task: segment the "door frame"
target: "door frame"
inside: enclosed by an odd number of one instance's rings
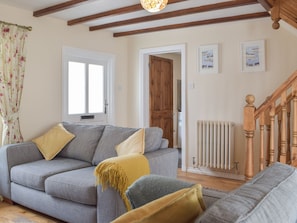
[[[139,80],[139,125],[142,127],[149,127],[149,64],[149,55],[155,55],[167,53],[181,53],[181,80],[182,84],[181,89],[181,97],[182,101],[181,105],[182,111],[182,154],[182,171],[186,171],[186,139],[186,112],[187,114],[186,107],[186,48],[186,44],[181,44],[177,45],[173,45],[161,47],[142,49],[140,49],[139,54],[139,75],[140,73]]]

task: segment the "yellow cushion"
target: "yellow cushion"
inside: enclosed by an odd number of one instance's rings
[[[202,188],[200,184],[197,184],[190,188],[182,189],[178,191],[165,196],[147,204],[141,207],[128,212],[116,219],[111,223],[146,223],[167,222],[190,223],[195,221],[196,218],[205,211],[205,206],[202,197]]]
[[[50,160],[54,158],[64,147],[69,142],[76,136],[66,130],[61,123],[60,123],[49,130],[49,131],[42,135],[32,140],[37,146],[40,151],[46,160]]]
[[[135,153],[140,154],[144,154],[145,142],[145,131],[144,129],[140,129],[124,141],[116,146],[115,148],[117,152],[118,156],[126,155],[128,154]]]

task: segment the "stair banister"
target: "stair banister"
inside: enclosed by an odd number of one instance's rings
[[[283,163],[291,163],[291,165],[297,166],[297,70],[278,88],[257,108],[254,106],[255,98],[253,95],[246,95],[246,105],[244,109],[243,127],[246,139],[246,151],[245,176],[247,180],[252,178],[254,175],[254,136],[256,128],[257,119],[258,120],[260,131],[259,162],[259,170],[263,170],[265,165],[264,160],[265,149],[264,146],[264,136],[265,126],[267,134],[266,166],[271,164],[276,161],[275,155],[277,154],[278,156],[277,160]],[[275,132],[281,131],[278,135],[279,141],[276,149],[274,140]],[[276,118],[278,123],[278,130],[275,122]],[[290,118],[293,124],[291,129]],[[289,138],[292,132],[292,140]]]
[[[254,148],[253,144],[254,134],[256,128],[255,113],[255,108],[254,104],[255,98],[253,95],[247,95],[246,98],[247,105],[244,108],[244,113],[243,128],[245,133],[246,139],[246,155],[245,172],[245,176],[247,180],[252,178],[254,175]]]

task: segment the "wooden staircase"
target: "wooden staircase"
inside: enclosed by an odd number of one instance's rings
[[[258,0],[266,10],[270,12],[273,23],[272,27],[277,30],[280,26],[279,21],[282,20],[286,22],[296,28],[297,28],[297,1],[295,0]]]
[[[252,95],[247,95],[246,100],[247,104],[244,108],[244,114],[243,127],[246,139],[246,159],[245,176],[247,180],[252,178],[255,172],[261,171],[267,166],[277,161],[291,165],[297,166],[297,71],[296,71],[257,108],[254,106],[255,97]],[[254,147],[255,137],[257,140],[257,147]],[[259,166],[255,167],[255,162],[260,164]],[[257,162],[254,157],[260,157]]]

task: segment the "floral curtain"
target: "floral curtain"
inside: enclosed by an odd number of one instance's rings
[[[23,138],[20,130],[19,115],[20,104],[23,86],[23,82],[24,78],[26,57],[25,56],[25,41],[28,33],[28,29],[16,25],[4,23],[0,23],[0,95],[0,115],[2,119],[2,145],[6,144],[22,142]]]

